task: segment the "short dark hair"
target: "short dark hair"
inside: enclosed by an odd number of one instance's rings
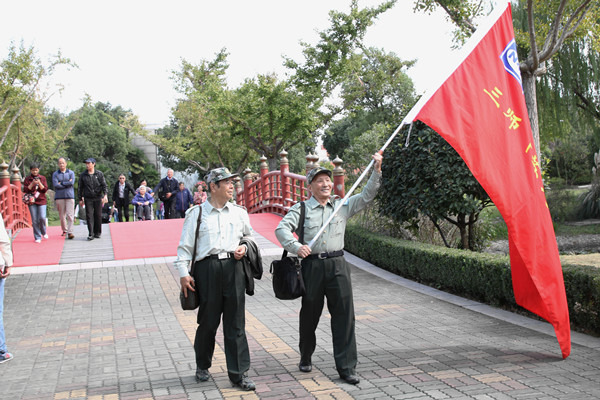
[[[38,169],[40,168],[40,164],[37,162],[32,162],[30,165],[30,170],[33,169]]]

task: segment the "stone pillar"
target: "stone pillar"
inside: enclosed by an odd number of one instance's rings
[[[289,172],[289,161],[287,157],[288,153],[283,149],[280,153],[280,167],[281,195],[283,204],[283,207],[286,207],[287,203],[291,197],[289,181],[291,181],[286,176]]]
[[[252,182],[251,168],[246,168],[243,173],[244,173],[243,180],[244,178],[244,186],[243,190],[244,196],[243,195],[244,201],[244,205],[249,213],[252,205],[251,203],[250,194],[250,185]]]
[[[336,158],[332,162],[334,166],[333,172],[334,192],[337,195],[343,198],[345,195],[345,171],[341,166],[343,162],[340,158],[336,156]]]
[[[261,186],[259,195],[259,199],[262,205],[266,205],[268,196],[268,185],[266,181],[265,175],[269,172],[269,168],[267,162],[268,158],[263,155],[260,159],[260,174]]]
[[[312,156],[310,153],[306,155],[306,160],[305,175],[307,175],[308,174],[310,170],[312,170],[314,166],[312,160]]]

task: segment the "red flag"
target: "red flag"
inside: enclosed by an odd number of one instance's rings
[[[498,12],[498,19],[492,19],[488,29],[479,29],[471,39],[466,56],[440,87],[429,96],[424,96],[404,121],[421,120],[441,135],[459,153],[499,210],[508,227],[509,243],[513,289],[517,303],[545,319],[553,325],[564,358],[568,357],[571,349],[569,316],[561,265],[551,219],[545,198],[540,166],[534,144],[521,82],[512,22],[510,2]]]

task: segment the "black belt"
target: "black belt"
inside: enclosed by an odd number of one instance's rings
[[[311,254],[304,258],[309,259],[323,259],[335,257],[343,256],[344,252],[343,250],[338,250],[340,251],[324,252],[316,254]]]
[[[209,255],[203,259],[225,259],[234,258],[234,257],[233,253],[228,252],[225,252],[221,253]]]

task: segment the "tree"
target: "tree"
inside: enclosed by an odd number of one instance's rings
[[[83,161],[91,157],[95,158],[97,162],[97,168],[103,172],[109,185],[117,180],[119,174],[123,173],[130,176],[136,185],[144,178],[149,180],[156,179],[159,175],[142,152],[131,145],[126,127],[132,128],[137,125],[132,121],[137,121],[137,117],[133,116],[132,112],[119,106],[114,107],[107,103],[98,102],[93,105],[86,105],[76,112],[81,114],[65,143],[67,156],[74,164],[73,169],[78,172],[83,172]]]
[[[51,112],[48,116],[45,109],[45,103],[51,94],[41,88],[41,80],[50,78],[59,65],[74,66],[72,62],[59,53],[46,65],[37,57],[37,53],[33,47],[26,48],[21,42],[19,49],[11,42],[6,59],[0,61],[0,151],[10,157],[10,163],[19,167],[27,160],[43,162],[56,152],[70,131],[70,127],[65,122],[60,114]],[[47,123],[52,120],[51,124]]]
[[[203,60],[198,66],[183,60],[180,70],[172,72],[176,90],[182,95],[172,112],[172,120],[169,126],[157,131],[156,135],[141,134],[160,148],[161,154],[169,165],[187,166],[184,169],[206,172],[214,167],[227,166],[239,173],[245,168],[251,152],[241,136],[233,136],[227,113],[233,94],[227,87],[225,77],[228,67],[226,50],[222,49],[213,60]]]
[[[314,47],[302,41],[304,61],[300,63],[290,58],[286,58],[284,65],[293,70],[292,82],[298,91],[310,101],[313,109],[319,116],[320,125],[324,127],[338,115],[346,109],[348,98],[342,103],[332,101],[335,92],[347,78],[360,68],[361,57],[357,55],[356,51],[363,48],[362,42],[368,27],[372,25],[378,16],[389,9],[395,4],[396,0],[387,1],[378,6],[361,9],[358,8],[357,0],[352,0],[349,14],[337,11],[329,11],[331,27],[319,33],[320,40]]]
[[[275,75],[258,75],[257,79],[248,79],[235,91],[223,114],[234,137],[238,137],[258,155],[263,155],[267,157],[270,170],[276,169],[279,154],[282,150],[314,143],[312,139],[317,126],[316,115],[309,102],[294,89],[288,81],[278,81]]]
[[[474,226],[482,209],[492,203],[487,194],[471,173],[461,158],[451,146],[440,136],[418,120],[413,126],[409,146],[404,146],[408,129],[403,130],[394,140],[387,150],[383,171],[383,180],[394,184],[383,185],[380,191],[380,210],[383,214],[400,222],[406,222],[416,226],[421,215],[425,215],[438,230],[446,246],[450,246],[440,225],[441,220],[448,221],[459,229],[461,238],[460,247],[466,249],[474,249]]]
[[[360,63],[360,68],[342,82],[342,90],[341,95],[349,114],[342,119],[332,123],[330,128],[325,132],[324,144],[331,155],[343,157],[345,169],[351,171],[360,172],[365,165],[365,160],[370,160],[370,155],[378,150],[415,101],[415,92],[413,84],[405,71],[415,63],[411,61],[403,61],[393,53],[387,53],[382,50],[374,48],[365,49],[356,58]],[[353,182],[352,175],[348,183]]]
[[[547,64],[561,49],[565,44],[577,38],[586,37],[592,42],[594,47],[600,46],[600,26],[597,22],[600,17],[600,3],[596,0],[523,0],[515,2],[514,12],[515,33],[519,49],[520,67],[523,87],[536,148],[540,152],[540,145],[539,124],[536,89],[536,80],[547,72]],[[463,37],[470,36],[476,29],[474,18],[484,13],[480,1],[432,0],[415,0],[416,8],[427,11],[440,7],[445,10],[449,17],[457,26]]]

